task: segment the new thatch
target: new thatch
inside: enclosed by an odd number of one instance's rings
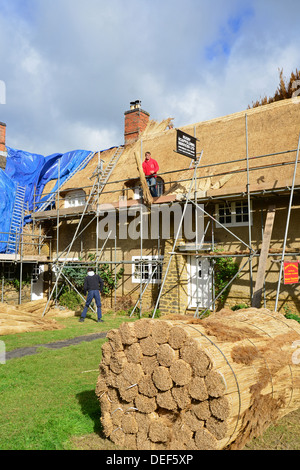
[[[96,391],[100,402],[102,415],[101,420],[105,435],[117,444],[132,449],[168,450],[242,449],[249,440],[260,435],[271,423],[299,407],[300,401],[300,367],[297,358],[297,345],[300,338],[300,326],[295,320],[288,320],[283,316],[265,309],[247,309],[236,312],[222,311],[206,319],[168,319],[142,320],[121,326],[119,330],[113,330],[103,348],[104,358],[100,366],[100,373]],[[116,338],[124,338],[121,345]],[[158,331],[164,331],[164,338]]]
[[[285,188],[291,184],[293,173],[293,164],[287,166],[288,162],[294,163],[295,155],[288,153],[274,157],[272,153],[296,150],[299,134],[299,108],[300,98],[296,99],[289,99],[205,121],[185,126],[181,130],[197,137],[199,154],[203,149],[203,157],[197,171],[197,190],[209,197],[224,194],[237,194],[247,191],[247,179],[246,162],[242,160],[246,155],[246,130],[245,119],[246,113],[249,142],[250,169],[257,169],[250,172],[251,191],[273,189],[276,180],[276,188]],[[142,159],[145,157],[140,154],[142,138],[144,151],[148,150],[158,162],[165,184],[165,195],[179,195],[188,191],[194,170],[189,168],[189,159],[174,152],[176,145],[176,128],[169,129],[170,118],[160,122],[150,120],[147,127],[137,142],[126,146],[122,155],[109,180],[109,184],[101,194],[100,203],[118,203],[120,197],[125,195],[129,199],[133,199],[133,193],[126,190],[125,180],[140,179],[140,173],[137,166],[136,154]],[[96,169],[99,157],[97,152],[85,169],[77,172],[62,189],[83,188],[91,185],[90,177]],[[100,152],[105,168],[117,149],[113,148]],[[44,193],[50,193],[55,184],[55,180],[46,185]],[[251,158],[266,155],[261,159]],[[295,182],[299,185],[299,175]],[[272,167],[275,163],[281,166]],[[145,201],[151,202],[151,197]]]

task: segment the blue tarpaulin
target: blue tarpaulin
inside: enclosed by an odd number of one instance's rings
[[[47,196],[41,198],[43,191],[45,186],[49,181],[58,179],[58,170],[60,165],[60,170],[59,185],[63,184],[70,174],[70,173],[74,172],[90,153],[89,151],[79,150],[74,150],[76,151],[71,151],[64,154],[57,154],[51,155],[45,158],[45,162],[43,167],[39,175],[36,190],[36,201],[42,201],[47,199]],[[52,190],[53,192],[57,190],[58,183],[57,181]]]
[[[17,187],[18,185],[26,187],[24,204],[26,208],[33,211],[34,195],[35,190],[35,201],[38,202],[47,199],[47,196],[41,198],[45,186],[49,181],[58,179],[58,170],[60,161],[60,185],[64,183],[70,174],[75,171],[91,152],[84,150],[75,150],[63,154],[59,153],[45,156],[7,147],[7,158],[5,170],[0,169],[0,230],[1,234],[0,251],[3,254],[6,250],[8,238],[8,233],[2,233],[10,231],[12,216]],[[52,191],[57,190],[57,182],[56,184]],[[80,168],[83,169],[85,165]]]

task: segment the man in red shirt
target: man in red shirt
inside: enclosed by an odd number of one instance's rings
[[[145,159],[142,165],[150,191],[150,192],[153,197],[157,197],[157,184],[156,179],[159,168],[157,161],[151,158],[151,153],[146,151],[145,155]]]

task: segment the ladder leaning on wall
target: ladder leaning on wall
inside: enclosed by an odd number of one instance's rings
[[[101,175],[98,184],[99,190],[101,193],[103,189],[110,176],[118,161],[124,150],[124,146],[120,145],[122,146],[117,147],[111,159],[108,163]],[[95,153],[91,152],[81,163],[77,168],[73,170],[63,182],[58,189],[58,190],[78,172],[84,168],[91,160],[94,157]],[[55,201],[57,194],[57,190],[50,195],[50,197],[36,210],[39,212],[45,211],[51,202]],[[98,191],[94,190],[94,195]],[[90,199],[89,203],[91,204],[92,202]],[[94,176],[95,172],[94,173],[92,176]]]
[[[8,240],[6,249],[6,253],[9,254],[18,253],[18,247],[23,227],[24,211],[24,207],[25,195],[26,187],[22,186],[19,183],[17,186],[11,221]]]
[[[109,179],[122,154],[124,150],[124,146],[120,145],[122,146],[117,147],[113,155],[108,163],[102,172],[102,174],[98,176],[98,180],[96,185],[94,186],[93,191],[92,199],[90,200],[90,204],[91,204],[96,201],[96,197],[98,203],[98,196],[100,195]],[[96,171],[95,171],[90,179],[92,179],[95,175],[96,177]]]
[[[94,202],[97,196],[97,202],[99,196],[103,190],[116,165],[124,151],[124,146],[122,145],[118,147],[99,178],[96,178],[82,213],[81,217],[74,234],[71,242],[68,246],[66,250],[58,256],[54,263],[58,262],[60,256],[66,252],[64,259],[62,263],[59,267],[56,278],[55,283],[49,296],[45,307],[43,312],[42,317],[45,315],[54,292],[57,286],[70,252],[72,248],[75,241],[79,235],[79,231],[81,224],[89,206]],[[81,230],[80,234],[83,232]]]

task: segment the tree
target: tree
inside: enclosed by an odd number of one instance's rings
[[[215,295],[216,297],[225,289],[224,292],[220,295],[219,300],[219,307],[223,307],[224,305],[230,290],[230,284],[226,289],[225,288],[235,275],[237,274],[238,270],[238,265],[233,258],[229,257],[218,257],[214,259],[214,279]],[[222,248],[215,251],[221,252],[224,251]]]
[[[292,72],[290,77],[287,81],[283,74],[283,69],[279,70],[279,84],[274,96],[268,98],[267,95],[259,100],[252,102],[252,106],[248,105],[248,109],[257,107],[261,106],[282,100],[292,98],[298,86],[297,80],[300,80],[300,72],[297,68],[295,72]]]
[[[98,273],[104,282],[102,294],[106,296],[110,295],[114,288],[117,287],[117,283],[121,278],[124,272],[124,268],[121,268],[116,274],[116,280],[114,274],[108,264],[103,264],[98,267]],[[83,293],[84,280],[87,274],[87,267],[65,266],[63,272],[66,276],[73,284],[79,292]]]
[[[66,281],[60,293],[59,300],[60,305],[62,305],[72,310],[76,310],[80,305],[83,306],[84,302],[79,293],[83,294],[84,280],[87,274],[87,267],[81,267],[75,264],[67,266],[63,267],[63,272],[76,289],[75,291]],[[117,286],[117,283],[121,278],[124,272],[124,268],[123,267],[115,274],[108,264],[103,264],[98,267],[98,273],[104,282],[102,294],[108,297]],[[89,254],[88,257],[90,261],[95,261],[95,254]],[[88,266],[92,268],[92,265]]]

